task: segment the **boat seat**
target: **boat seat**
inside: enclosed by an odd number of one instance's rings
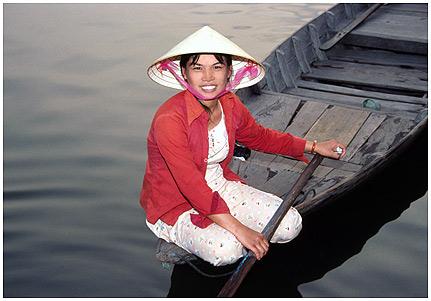
[[[173,243],[170,243],[160,238],[159,238],[157,243],[156,250],[156,259],[160,261],[163,267],[167,269],[172,269],[173,265],[178,264],[185,264],[186,260],[192,262],[197,262],[201,260],[191,253],[185,250]]]

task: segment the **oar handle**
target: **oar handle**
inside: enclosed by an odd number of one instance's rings
[[[316,154],[300,176],[285,199],[277,210],[272,218],[262,232],[262,233],[268,241],[270,240],[284,217],[291,207],[297,197],[317,167],[324,158],[320,154]],[[253,252],[249,251],[218,295],[218,297],[233,297],[239,287],[256,260],[255,254]]]
[[[349,24],[346,26],[330,39],[324,43],[319,47],[322,50],[328,50],[334,46],[337,43],[345,36],[349,33],[367,18],[375,11],[381,6],[384,4],[382,3],[379,3],[375,4],[369,8],[363,13]]]
[[[262,233],[268,242],[271,239],[281,222],[284,217],[290,209],[298,196],[317,167],[321,162],[324,158],[320,154],[316,154],[297,180],[287,196],[275,213],[262,232]]]

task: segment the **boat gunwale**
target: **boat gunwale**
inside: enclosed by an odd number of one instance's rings
[[[387,165],[391,163],[394,158],[404,152],[428,126],[428,115],[420,122],[405,136],[394,146],[389,149],[386,153],[372,163],[366,166],[354,176],[347,178],[343,181],[322,192],[311,199],[304,202],[295,207],[300,213],[304,216],[318,209],[325,203],[325,205],[334,202],[338,198],[351,191],[355,187],[362,185],[366,182],[368,177],[383,170]],[[332,196],[332,199],[329,203],[328,201]]]
[[[349,192],[355,187],[361,185],[374,173],[378,173],[388,165],[398,155],[405,151],[426,128],[428,121],[428,113],[420,122],[415,121],[415,125],[403,138],[390,148],[378,158],[369,164],[363,167],[361,171],[341,181],[330,188],[323,191],[311,199],[308,200],[295,207],[304,215],[308,214],[325,204],[331,203],[336,199]],[[300,28],[274,48],[263,61],[263,65],[271,65],[273,58],[279,52],[285,52],[283,48],[294,40],[299,35],[303,35],[305,31],[309,30],[310,24],[322,23],[326,21],[326,26],[323,30],[318,28],[320,38],[328,33],[334,33],[344,24],[351,21],[373,4],[360,3],[344,4],[335,4],[335,5]],[[251,87],[241,90],[248,90],[239,93],[241,96],[246,98],[242,101],[246,104],[250,94],[256,91],[260,94],[267,92],[286,95],[288,97],[293,95],[264,87],[269,85],[266,78],[255,87]],[[417,119],[423,110],[427,110],[427,103],[424,108],[417,113]],[[268,70],[269,80],[271,82],[272,70]],[[303,46],[310,47],[310,43],[306,41]],[[301,69],[300,63],[296,62],[297,68]],[[318,56],[316,52],[314,60],[318,60]],[[335,106],[343,106],[340,104],[331,104]],[[386,111],[385,115],[393,115]],[[290,77],[296,76],[290,72]],[[292,78],[293,82],[299,80]],[[307,65],[312,62],[307,61]],[[272,85],[276,85],[275,80]],[[338,21],[343,20],[342,24]],[[333,18],[332,21],[327,19]],[[300,96],[292,96],[297,98]]]

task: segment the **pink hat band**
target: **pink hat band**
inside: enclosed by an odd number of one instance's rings
[[[196,97],[201,100],[209,100],[218,98],[233,89],[247,75],[250,80],[258,76],[259,71],[256,65],[253,61],[249,60],[248,64],[244,66],[237,70],[235,74],[234,79],[227,84],[227,85],[219,94],[212,98],[209,98],[202,95],[195,90],[180,76],[175,72],[180,69],[175,63],[170,60],[166,60],[161,62],[157,68],[160,72],[168,70],[173,74],[180,83]]]

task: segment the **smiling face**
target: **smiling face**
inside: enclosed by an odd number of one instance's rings
[[[215,56],[211,54],[201,54],[196,62],[194,64],[192,56],[186,64],[186,68],[182,68],[183,75],[188,84],[195,90],[203,96],[210,98],[215,98],[226,86],[231,74],[231,68],[227,66],[224,57],[223,59],[223,63],[219,62]]]

